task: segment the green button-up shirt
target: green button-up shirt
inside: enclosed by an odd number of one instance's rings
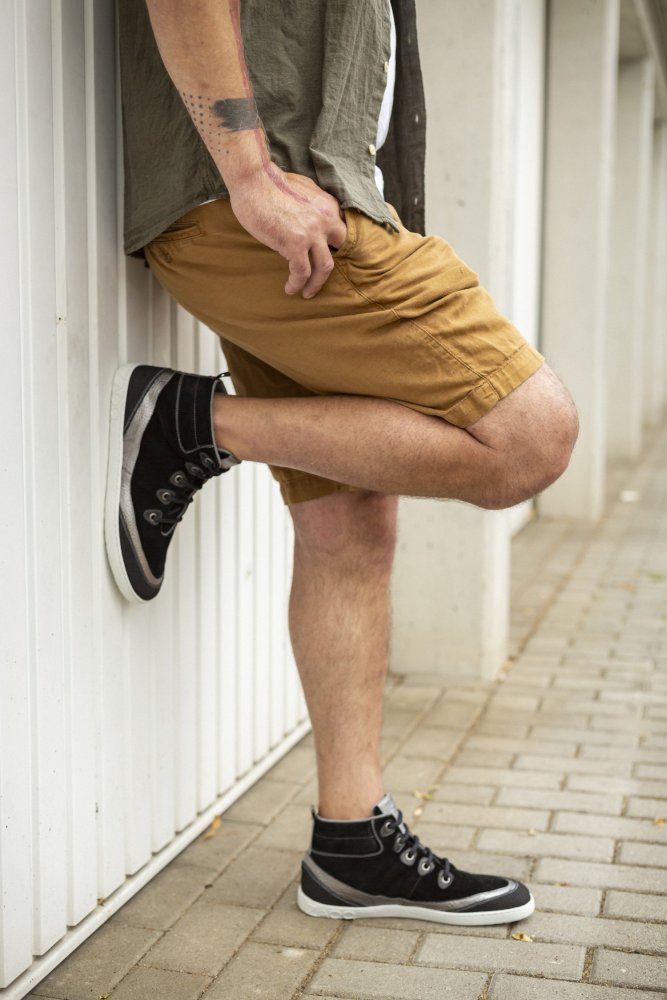
[[[414,0],[392,0],[398,40],[395,93],[390,131],[383,148],[376,153],[374,145],[390,55],[390,19],[387,0],[241,0],[242,26],[246,60],[259,112],[267,134],[272,160],[282,169],[308,176],[336,197],[342,206],[360,210],[378,223],[396,228],[374,180],[376,162],[384,174],[386,200],[395,206],[407,228],[423,233],[424,203],[425,109],[418,53]],[[229,196],[223,181],[162,64],[143,0],[119,0],[119,19],[125,167],[125,252],[134,254],[187,211],[206,200]]]

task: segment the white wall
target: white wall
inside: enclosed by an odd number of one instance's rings
[[[125,260],[119,248],[114,0],[18,0],[7,4],[0,40],[0,180],[5,234],[0,246],[3,363],[0,405],[3,433],[0,462],[5,514],[0,524],[2,635],[0,668],[0,985],[7,1000],[20,997],[165,863],[270,762],[306,730],[306,714],[286,636],[286,600],[291,544],[287,519],[267,470],[247,465],[210,485],[178,531],[163,592],[150,606],[127,606],[117,594],[105,563],[102,529],[108,395],[114,368],[125,361],[151,361],[214,374],[224,367],[215,338],[169,301],[140,262]]]

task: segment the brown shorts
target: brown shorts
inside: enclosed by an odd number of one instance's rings
[[[310,300],[284,294],[288,271],[286,260],[251,237],[236,221],[228,201],[222,200],[195,207],[146,247],[146,256],[156,277],[177,301],[219,335],[236,391],[241,395],[267,398],[327,394],[350,394],[388,399],[464,428],[473,423],[538,369],[544,360],[499,313],[477,278],[441,238],[420,236],[401,228],[399,233],[383,228],[355,210],[346,211],[347,239],[334,256],[335,267],[321,291]],[[287,504],[309,500],[351,487],[291,469],[271,468]]]

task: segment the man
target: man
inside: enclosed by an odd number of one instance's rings
[[[228,397],[219,381],[140,365],[121,369],[114,381],[106,533],[109,558],[118,586],[128,599],[149,600],[158,592],[173,531],[201,485],[243,459],[270,463],[295,524],[295,559],[290,611],[291,638],[311,717],[318,763],[319,801],[310,850],[304,859],[298,905],[311,915],[343,917],[403,915],[462,925],[499,923],[526,917],[535,906],[527,888],[510,879],[462,872],[419,842],[384,789],[379,766],[380,713],[388,644],[388,588],[395,533],[397,494],[454,498],[489,508],[509,506],[543,489],[566,468],[578,426],[570,396],[540,357],[497,311],[475,276],[442,240],[418,235],[423,229],[424,108],[416,44],[414,0],[146,0],[120,0],[120,19],[126,166],[126,251],[144,254],[157,278],[179,302],[219,334],[238,395]]]

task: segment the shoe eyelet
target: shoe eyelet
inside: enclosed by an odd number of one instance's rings
[[[405,846],[407,838],[405,835],[397,834],[394,842],[393,849],[397,854],[401,852]]]
[[[383,824],[379,832],[381,837],[385,838],[391,835],[396,829],[395,825],[392,820],[388,819]]]
[[[157,510],[146,510],[143,515],[145,519],[152,525],[158,525],[162,520],[162,513]]]
[[[167,505],[173,502],[175,498],[174,492],[165,488],[157,489],[156,495],[162,504]]]
[[[412,866],[416,860],[417,856],[417,852],[412,848],[408,848],[401,854],[400,859],[404,864],[408,866]]]
[[[170,482],[174,485],[178,487],[182,487],[188,484],[185,476],[183,472],[177,471],[170,476]]]
[[[451,873],[446,879],[444,876],[444,871],[440,870],[438,874],[437,881],[439,888],[445,890],[452,884],[454,877]]]
[[[199,458],[203,465],[205,469],[209,470],[209,471],[215,468],[215,464],[211,458],[207,454],[202,452],[203,453],[199,453]]]
[[[197,465],[191,462],[186,461],[185,465],[188,472],[192,475],[202,478],[205,474],[201,468]]]
[[[426,858],[422,858],[419,864],[418,868],[418,872],[420,876],[424,876],[428,874],[434,870],[435,864]]]

